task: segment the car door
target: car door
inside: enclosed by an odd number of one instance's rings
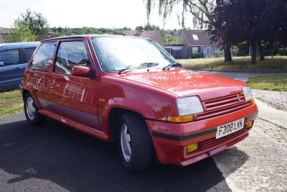
[[[50,101],[49,106],[51,112],[87,126],[98,129],[100,129],[100,127],[97,115],[97,107],[98,85],[98,77],[94,78],[72,76],[71,72],[74,66],[82,66],[89,67],[93,74],[93,70],[91,56],[88,50],[87,43],[84,38],[76,38],[78,39],[66,40],[61,40],[58,45],[54,64],[53,71],[50,75],[50,82],[48,85]]]
[[[42,43],[36,52],[30,65],[29,66],[29,81],[31,85],[32,85],[37,97],[43,108],[44,109],[49,111],[49,105],[48,101],[49,99],[49,95],[47,94],[47,90],[48,82],[50,77],[49,74],[50,66],[53,60],[53,56],[55,51],[55,49],[57,42],[55,41],[53,42],[46,42]]]
[[[21,64],[21,57],[20,50],[18,49],[10,49],[6,50],[0,51],[0,91],[2,91],[9,90],[14,88],[18,88],[19,84],[22,79],[23,75],[19,69],[19,68]]]

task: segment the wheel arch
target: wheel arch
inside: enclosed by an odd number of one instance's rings
[[[146,118],[140,113],[136,111],[127,109],[126,108],[118,107],[114,107],[110,110],[108,118],[109,125],[109,129],[111,136],[114,141],[117,141],[118,128],[118,124],[122,115],[126,113],[134,113],[140,116],[144,119]]]

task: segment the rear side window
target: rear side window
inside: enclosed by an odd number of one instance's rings
[[[13,49],[15,50],[9,50],[1,51],[0,54],[0,62],[3,62],[5,67],[6,64],[7,65],[11,65],[19,63],[20,59],[20,57],[19,50],[17,49]]]
[[[61,42],[61,43],[58,50],[55,64],[55,68],[54,68],[56,73],[67,74],[71,74],[72,68],[77,65],[90,67],[89,57],[88,56],[84,41],[71,41],[67,42]]]
[[[31,57],[32,56],[34,51],[35,51],[36,47],[32,48],[25,48],[26,55],[27,61],[29,61]]]
[[[48,72],[50,67],[51,61],[53,54],[54,49],[56,44],[56,42],[49,42],[47,43],[43,43],[40,47],[36,53],[30,66],[29,65],[29,69],[34,70]]]

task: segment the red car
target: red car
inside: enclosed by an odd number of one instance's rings
[[[28,122],[33,125],[44,123],[48,117],[105,141],[110,142],[118,142],[120,154],[124,167],[131,172],[145,169],[150,165],[154,151],[159,161],[165,164],[171,163],[183,166],[191,164],[220,152],[246,138],[258,113],[258,109],[248,85],[242,82],[222,77],[186,70],[160,46],[152,40],[143,38],[119,36],[104,36],[87,35],[56,38],[42,41],[29,62],[20,86],[24,101],[24,110]]]

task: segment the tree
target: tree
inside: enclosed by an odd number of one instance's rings
[[[46,18],[40,13],[34,12],[32,13],[29,8],[28,10],[27,8],[26,13],[27,14],[21,14],[22,18],[22,20],[30,31],[34,34],[37,35],[46,35],[50,31],[48,22]],[[60,30],[59,32],[61,32]]]
[[[221,26],[224,31],[224,36],[221,37],[222,33],[217,33],[216,28],[211,28],[210,30],[213,35],[213,38],[221,39],[223,42],[226,41],[235,45],[245,41],[250,45],[251,49],[251,63],[256,64],[256,48],[258,48],[260,53],[260,60],[264,60],[264,56],[263,45],[272,44],[274,41],[274,37],[278,31],[282,30],[285,25],[286,27],[286,12],[284,9],[284,5],[286,0],[264,0],[248,1],[234,0],[230,0],[226,3],[223,3],[222,6],[215,8],[214,12],[216,12],[215,26]]]
[[[148,23],[144,26],[144,30],[160,30],[160,27],[159,26],[151,25]]]
[[[165,20],[167,16],[172,13],[174,6],[181,5],[183,9],[182,8],[181,16],[178,15],[178,18],[181,18],[181,24],[184,28],[185,24],[185,13],[191,13],[193,17],[193,21],[194,25],[199,23],[196,28],[202,28],[208,26],[209,30],[208,33],[210,33],[211,29],[217,29],[217,33],[220,33],[221,38],[225,40],[220,44],[224,50],[225,61],[232,61],[230,49],[231,45],[228,41],[224,34],[224,30],[222,29],[222,25],[218,25],[218,22],[216,22],[216,16],[218,13],[214,11],[216,7],[222,6],[226,2],[223,0],[146,0],[146,4],[147,14],[148,19],[151,12],[151,8],[155,5],[155,1],[159,3],[159,13],[163,18]],[[214,42],[215,40],[219,40],[218,38],[214,38],[213,39],[211,35],[211,42]]]
[[[10,30],[9,37],[10,42],[25,42],[34,41],[36,40],[36,36],[28,29],[26,27],[25,23],[18,18],[19,19],[14,20],[14,24],[12,25]]]
[[[172,36],[168,39],[168,43],[173,43],[177,41],[177,40],[178,39],[173,36]]]

